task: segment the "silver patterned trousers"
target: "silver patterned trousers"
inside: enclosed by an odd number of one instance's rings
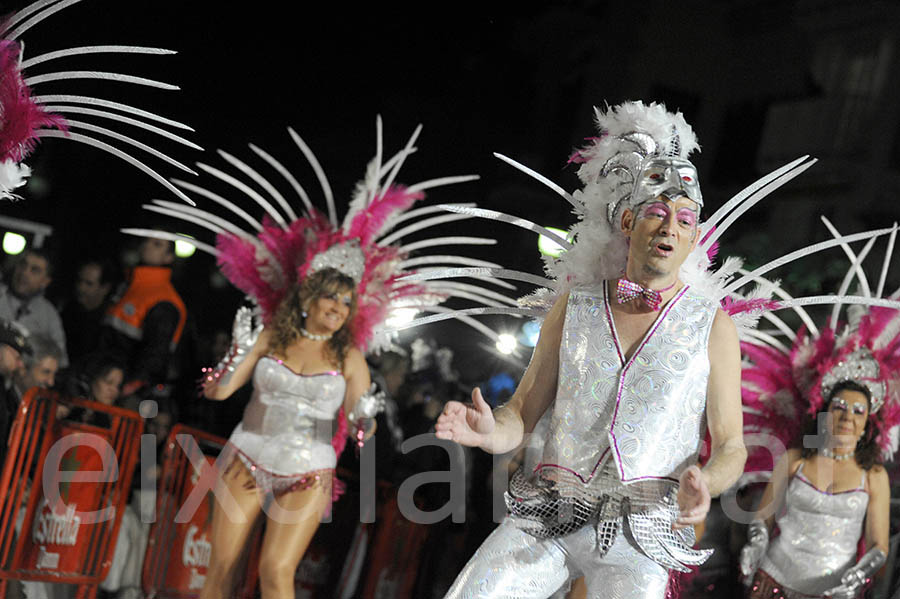
[[[668,581],[668,571],[638,550],[625,534],[618,534],[608,552],[603,557],[597,549],[597,534],[594,524],[588,524],[568,535],[551,539],[539,539],[519,529],[514,518],[507,517],[479,548],[454,582],[445,599],[549,599],[569,581],[584,575],[589,599],[663,599]]]

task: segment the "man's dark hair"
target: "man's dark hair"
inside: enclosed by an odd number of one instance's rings
[[[113,284],[119,281],[120,275],[119,269],[115,263],[110,259],[105,257],[97,257],[83,261],[79,267],[79,271],[84,267],[90,265],[96,265],[100,270],[100,284]]]
[[[36,256],[43,259],[47,265],[47,275],[52,278],[54,274],[54,259],[55,257],[51,251],[44,247],[28,247],[22,255],[21,259],[23,260],[28,255]]]

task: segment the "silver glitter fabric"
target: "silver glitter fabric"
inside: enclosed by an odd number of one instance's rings
[[[569,581],[581,576],[585,577],[588,599],[663,599],[668,580],[668,572],[636,549],[623,535],[619,535],[603,557],[598,550],[596,530],[593,526],[585,526],[571,534],[555,539],[538,540],[519,528],[516,518],[509,517],[486,540],[461,572],[445,599],[545,599],[552,596]]]
[[[311,274],[325,268],[333,268],[352,279],[358,283],[361,279],[365,271],[365,257],[358,240],[351,240],[346,242],[333,245],[326,250],[315,255],[312,260],[307,274]]]
[[[803,474],[802,465],[788,485],[783,513],[775,518],[781,534],[771,542],[759,567],[785,587],[804,594],[817,595],[840,584],[842,574],[856,563],[857,545],[863,533],[863,524],[868,504],[868,495],[864,490],[865,474],[859,489],[835,494],[824,493],[815,488]]]
[[[696,462],[705,429],[706,390],[709,372],[708,339],[716,309],[716,304],[685,287],[665,306],[631,358],[627,362],[615,331],[606,285],[574,289],[570,294],[560,350],[560,368],[557,394],[542,464],[571,472],[583,482],[590,482],[603,458],[610,454],[618,467],[620,477],[626,484],[648,478],[666,478],[674,480],[683,469]]]
[[[255,368],[253,378],[253,395],[245,410],[242,422],[234,430],[228,443],[238,450],[240,455],[262,488],[269,489],[275,479],[280,486],[290,485],[313,472],[335,468],[336,458],[331,442],[333,420],[344,399],[346,384],[342,375],[336,371],[313,375],[302,375],[295,373],[277,359],[267,356],[260,359]]]
[[[880,365],[868,349],[864,347],[851,352],[827,372],[821,379],[822,396],[827,397],[834,386],[840,382],[853,381],[864,385],[869,390],[871,397],[871,413],[877,412],[884,402],[886,391],[886,382],[880,375]]]
[[[554,468],[546,468],[527,478],[521,470],[513,475],[506,498],[508,511],[522,530],[538,538],[559,538],[589,525],[596,529],[596,557],[602,558],[608,551],[623,532],[642,553],[667,569],[689,571],[688,567],[705,562],[712,550],[694,550],[695,539],[692,526],[673,532],[672,525],[678,517],[677,483],[665,480],[650,479],[626,485],[619,481],[613,460],[607,459],[596,476],[585,485],[569,472]]]

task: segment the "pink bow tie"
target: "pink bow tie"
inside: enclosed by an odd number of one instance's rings
[[[646,288],[623,277],[618,280],[616,291],[616,296],[618,303],[624,303],[641,297],[645,303],[654,311],[658,311],[662,300],[661,293],[672,288],[674,284],[660,291]]]

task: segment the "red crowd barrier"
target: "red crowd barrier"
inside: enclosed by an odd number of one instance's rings
[[[149,531],[148,547],[143,566],[142,585],[146,596],[164,599],[179,599],[197,596],[205,581],[210,555],[209,528],[211,524],[213,497],[211,493],[204,493],[198,502],[195,490],[201,484],[210,489],[211,478],[215,476],[214,461],[225,445],[225,439],[182,425],[176,425],[172,429],[166,443],[157,492],[156,517]]]
[[[31,389],[25,396],[16,414],[0,479],[0,596],[6,596],[8,579],[58,582],[78,585],[77,598],[95,597],[98,585],[107,575],[138,454],[138,446],[144,423],[136,412],[76,398],[64,398],[49,390]],[[90,423],[57,419],[57,409],[61,403],[94,415]],[[24,515],[20,528],[16,522],[23,510]]]

